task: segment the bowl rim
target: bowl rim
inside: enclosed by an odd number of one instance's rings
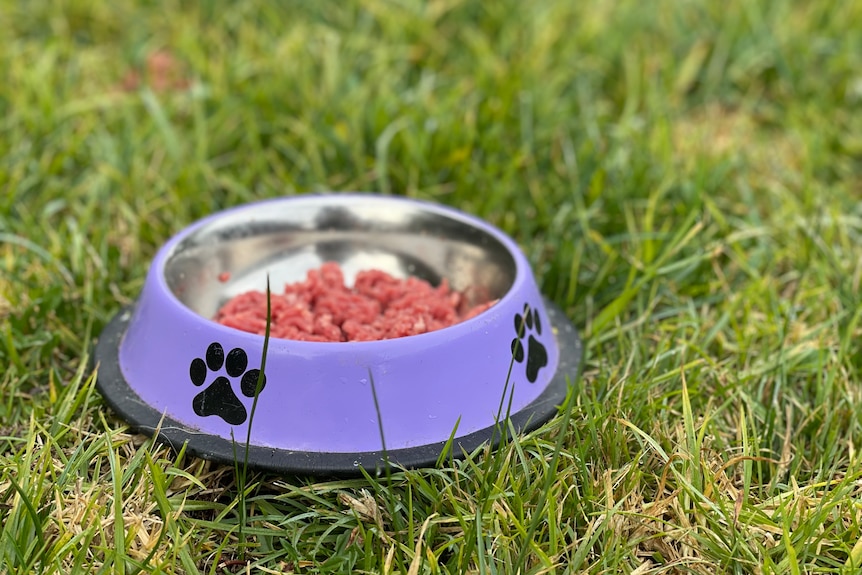
[[[495,307],[501,304],[509,304],[513,298],[517,298],[518,287],[526,281],[531,271],[526,257],[516,242],[497,227],[477,217],[452,207],[418,199],[358,192],[339,192],[335,193],[321,193],[271,198],[243,204],[216,212],[194,222],[168,239],[158,251],[153,259],[148,275],[152,277],[156,288],[167,297],[178,313],[187,314],[206,323],[207,329],[213,329],[214,338],[221,334],[225,337],[239,337],[252,346],[263,347],[264,336],[226,326],[193,310],[180,300],[167,283],[164,270],[179,244],[200,229],[231,214],[260,209],[267,205],[314,200],[325,198],[336,201],[349,200],[363,200],[413,205],[462,221],[490,235],[504,247],[514,262],[515,272],[511,285],[492,307],[475,316],[439,330],[398,338],[370,341],[324,342],[289,340],[292,345],[311,353],[331,353],[336,345],[338,350],[360,349],[364,351],[384,346],[400,347],[421,338],[430,345],[449,338],[453,332],[452,328],[468,329],[476,325]]]

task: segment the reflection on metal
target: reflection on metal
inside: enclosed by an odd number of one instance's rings
[[[400,203],[379,199],[319,196],[295,204],[262,203],[254,210],[246,210],[211,222],[201,227],[178,244],[165,265],[164,277],[169,288],[178,299],[201,316],[212,317],[220,305],[233,296],[253,289],[260,290],[268,272],[275,290],[285,283],[303,280],[307,271],[329,260],[340,263],[349,285],[360,270],[378,269],[402,278],[413,275],[437,285],[445,276],[454,290],[469,290],[468,294],[476,303],[502,297],[514,283],[516,265],[506,247],[488,233],[444,211],[437,212],[409,203]],[[214,280],[223,270],[230,270],[230,281],[222,282]]]

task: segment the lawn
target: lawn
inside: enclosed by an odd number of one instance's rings
[[[611,0],[596,2],[498,0],[200,1],[0,0],[0,572],[5,573],[623,573],[859,573],[862,563],[862,316],[862,3],[852,0]],[[108,409],[95,387],[94,342],[113,314],[136,299],[155,250],[192,221],[226,207],[265,198],[328,190],[382,192],[434,201],[478,215],[515,237],[527,255],[544,293],[566,311],[585,339],[584,369],[559,417],[495,451],[482,450],[434,469],[397,471],[388,477],[331,481],[250,473],[241,491],[236,470],[171,451],[135,433]]]

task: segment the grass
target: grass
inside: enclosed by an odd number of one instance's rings
[[[238,528],[238,535],[241,560],[247,562],[245,550],[246,541],[244,535],[244,531],[247,521],[246,486],[249,468],[249,452],[251,445],[251,436],[254,419],[261,391],[266,381],[265,370],[270,339],[272,315],[270,278],[267,273],[266,282],[266,323],[259,371],[255,381],[252,405],[249,414],[243,451],[242,466],[238,457],[236,440],[231,429],[231,437],[233,448],[233,455],[237,493],[237,505],[240,514]]]
[[[0,0],[0,442],[0,571],[7,573],[460,572],[491,573],[857,573],[862,563],[862,390],[860,386],[862,246],[862,4],[850,0],[525,2],[370,0],[350,2],[96,2],[88,0]],[[197,218],[243,201],[321,190],[367,190],[433,200],[477,214],[511,234],[524,247],[544,292],[566,311],[586,338],[584,376],[573,389],[564,414],[494,453],[479,452],[433,469],[394,472],[389,479],[328,481],[250,474],[246,486],[248,560],[242,564],[237,490],[233,469],[174,453],[128,431],[97,394],[89,362],[95,338],[116,311],[136,298],[153,254],[166,239]],[[174,65],[154,78],[141,73],[156,52]]]

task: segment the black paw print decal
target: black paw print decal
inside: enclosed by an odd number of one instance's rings
[[[224,366],[228,377],[219,376],[193,399],[192,406],[197,415],[203,417],[214,415],[221,417],[227,424],[236,425],[244,423],[247,418],[247,410],[234,391],[229,378],[236,378],[242,376],[240,388],[243,395],[250,398],[254,397],[260,372],[257,368],[246,371],[248,360],[246,352],[239,348],[234,348],[225,356],[224,350],[220,343],[214,342],[207,348],[205,359],[197,358],[192,360],[189,371],[191,382],[199,387],[205,383],[209,372],[217,372]],[[266,379],[263,375],[260,385],[261,392],[266,384]]]
[[[526,357],[526,375],[529,382],[534,384],[537,379],[540,369],[547,365],[548,359],[546,348],[532,333],[541,336],[542,328],[538,310],[530,308],[529,304],[525,303],[523,314],[515,314],[514,319],[516,336],[512,341],[511,345],[513,357],[518,363],[522,363]],[[526,354],[523,340],[527,336]]]

